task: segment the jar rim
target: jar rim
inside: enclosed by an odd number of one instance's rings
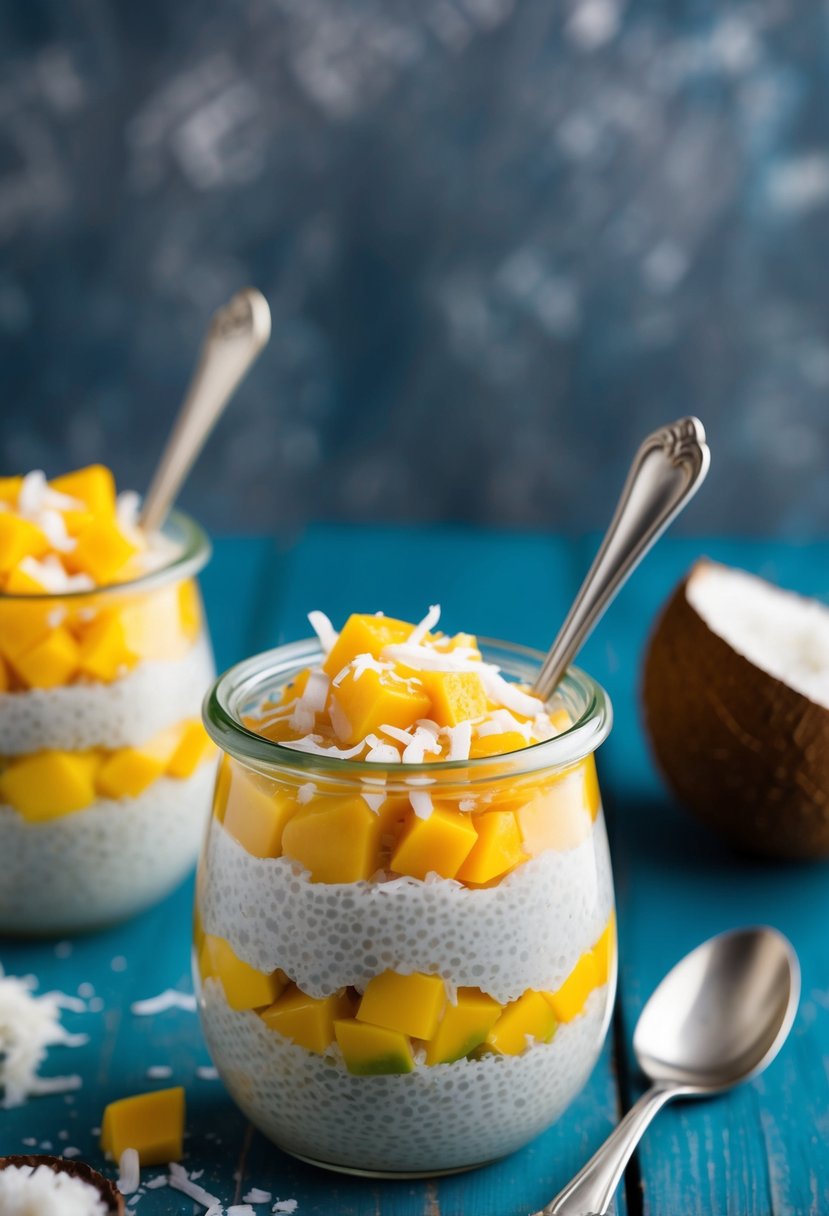
[[[71,600],[77,604],[85,599],[138,590],[150,590],[174,581],[180,581],[195,576],[208,562],[212,553],[212,545],[206,532],[192,517],[176,509],[170,511],[161,532],[180,547],[167,562],[131,579],[80,590],[18,594],[0,593],[0,603],[30,603]]]
[[[301,751],[266,738],[245,726],[241,720],[241,702],[246,693],[262,692],[281,675],[285,681],[324,653],[316,636],[261,652],[236,664],[221,674],[203,699],[203,721],[208,734],[222,750],[237,759],[303,775],[309,773],[349,779],[414,779],[421,774],[434,778],[445,773],[447,781],[462,775],[465,783],[475,775],[492,781],[496,767],[511,776],[573,765],[597,749],[609,733],[612,723],[612,705],[604,688],[586,672],[576,667],[569,668],[556,691],[568,706],[580,704],[582,708],[570,727],[554,737],[507,754],[459,760],[385,764]],[[522,666],[526,679],[539,670],[545,657],[541,652],[523,645],[482,637],[477,640],[482,653],[513,659],[513,667]]]

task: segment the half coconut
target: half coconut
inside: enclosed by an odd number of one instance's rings
[[[775,858],[815,858],[829,856],[829,607],[785,590],[740,570],[704,560],[695,565],[665,607],[647,647],[644,665],[643,697],[646,726],[658,764],[677,797],[704,822],[741,849]]]
[[[78,1160],[46,1155],[12,1155],[0,1157],[0,1173],[13,1166],[17,1171],[24,1171],[30,1176],[41,1169],[48,1169],[54,1176],[65,1175],[76,1181],[69,1196],[64,1192],[65,1207],[59,1191],[45,1199],[43,1194],[45,1189],[39,1175],[37,1190],[39,1200],[48,1204],[49,1211],[69,1210],[74,1211],[104,1211],[107,1216],[124,1216],[125,1208],[123,1199],[114,1184],[93,1168]],[[35,1210],[34,1203],[24,1210]]]

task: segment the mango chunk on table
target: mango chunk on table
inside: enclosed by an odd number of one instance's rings
[[[336,1020],[334,1024],[335,1035],[349,1072],[365,1076],[410,1073],[414,1068],[414,1061],[410,1042],[406,1035],[396,1031],[361,1022],[355,1019]]]
[[[459,988],[457,994],[457,1004],[447,1003],[438,1027],[427,1045],[426,1054],[426,1065],[451,1063],[464,1057],[484,1042],[501,1013],[502,1008],[494,999],[474,988]]]
[[[66,566],[76,573],[87,573],[99,586],[114,581],[132,556],[139,550],[125,535],[115,521],[95,516],[82,527],[77,536],[75,548],[65,555]]]
[[[226,829],[250,855],[262,858],[279,856],[282,851],[282,840],[285,826],[300,808],[291,793],[280,789],[270,780],[236,762],[226,761],[227,771],[224,779],[217,783],[215,813]]]
[[[97,789],[104,795],[111,798],[136,797],[146,789],[164,773],[174,754],[181,738],[181,730],[177,725],[160,732],[142,746],[123,748],[111,753],[104,761],[97,775]]]
[[[514,814],[509,811],[493,811],[473,815],[472,820],[477,836],[474,846],[456,874],[458,880],[469,883],[484,884],[507,873],[526,859],[521,836]]]
[[[11,661],[22,682],[30,687],[48,689],[66,684],[80,667],[80,649],[77,642],[65,627],[59,626],[29,648],[13,656]]]
[[[427,717],[431,709],[430,698],[417,678],[403,679],[390,671],[379,672],[369,667],[358,675],[350,669],[339,685],[333,687],[331,697],[331,718],[338,736],[345,745],[353,745],[372,733],[381,734],[381,727],[388,725],[399,728],[408,728],[419,719]]]
[[[526,1050],[528,1039],[545,1043],[551,1040],[555,1033],[557,1024],[555,1016],[548,1002],[540,992],[528,991],[515,1001],[506,1006],[486,1037],[487,1047],[501,1054],[518,1055]]]
[[[554,992],[547,992],[543,994],[559,1022],[570,1022],[581,1013],[590,994],[599,984],[597,964],[592,951],[586,951],[581,957],[560,988]]]
[[[370,979],[364,991],[356,1016],[357,1020],[422,1039],[431,1039],[436,1030],[446,1000],[445,985],[439,976],[418,973],[403,975],[390,970]]]
[[[488,709],[487,697],[480,675],[476,672],[429,671],[421,673],[423,686],[431,701],[431,710],[428,716],[441,726],[452,726],[484,716]]]
[[[261,1011],[260,1015],[267,1026],[311,1052],[323,1053],[334,1040],[334,1024],[336,1020],[350,1018],[354,1012],[353,1003],[345,992],[334,994],[322,999],[315,999],[305,994],[295,985],[290,985],[271,1006]]]
[[[46,821],[83,808],[94,800],[96,772],[101,762],[97,752],[44,751],[16,759],[0,773],[0,802],[9,804],[27,819],[36,822]]]
[[[378,660],[385,645],[403,642],[409,637],[413,628],[411,624],[391,618],[366,614],[352,614],[346,621],[324,663],[323,670],[333,678],[360,654],[369,654]]]
[[[268,974],[259,971],[238,957],[225,939],[206,933],[200,954],[200,966],[203,980],[211,976],[221,982],[228,1005],[238,1011],[260,1008],[273,1005],[287,984],[286,977],[278,970]]]
[[[102,1122],[100,1144],[102,1150],[117,1162],[126,1148],[137,1150],[141,1166],[158,1165],[180,1160],[183,1154],[183,1139],[185,1119],[185,1091],[180,1086],[117,1100],[106,1107]]]
[[[435,806],[428,819],[421,819],[413,814],[392,854],[390,865],[395,872],[423,879],[431,871],[445,878],[454,878],[477,841],[477,833],[468,814]]]
[[[319,799],[298,810],[285,825],[282,836],[282,852],[308,869],[312,882],[345,883],[368,879],[377,869],[381,827],[379,818],[367,805],[360,795]]]
[[[39,558],[49,551],[49,543],[42,530],[30,521],[4,509],[0,514],[0,573],[7,573],[15,567],[27,556]]]
[[[85,506],[88,512],[95,516],[105,518],[114,516],[116,508],[116,497],[114,477],[111,471],[103,465],[95,464],[68,473],[55,478],[49,483],[51,488]]]

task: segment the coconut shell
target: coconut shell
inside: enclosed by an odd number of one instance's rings
[[[807,859],[829,857],[829,711],[753,664],[712,631],[688,601],[686,593],[690,580],[715,564],[704,561],[696,564],[665,606],[649,642],[645,655],[642,692],[646,727],[656,761],[677,798],[705,824],[742,850],[772,858]]]
[[[34,1168],[44,1164],[54,1171],[68,1174],[81,1180],[98,1190],[103,1201],[107,1204],[110,1216],[124,1216],[125,1208],[123,1197],[114,1184],[97,1171],[82,1161],[47,1155],[12,1155],[0,1157],[0,1170],[10,1166],[30,1166]]]

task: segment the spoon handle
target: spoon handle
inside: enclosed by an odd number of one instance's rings
[[[680,1087],[672,1085],[655,1085],[636,1102],[588,1162],[565,1187],[537,1216],[605,1216],[627,1164],[642,1136],[656,1114],[668,1101],[682,1092]]]
[[[535,693],[545,701],[551,695],[572,660],[628,576],[702,483],[709,467],[710,455],[702,422],[689,416],[656,431],[645,439],[635,456],[610,526],[572,607],[545,660],[535,684]]]
[[[144,501],[140,521],[147,531],[157,530],[163,523],[180,488],[226,404],[269,338],[271,325],[268,303],[257,290],[249,288],[239,292],[213,315],[188,391]]]

